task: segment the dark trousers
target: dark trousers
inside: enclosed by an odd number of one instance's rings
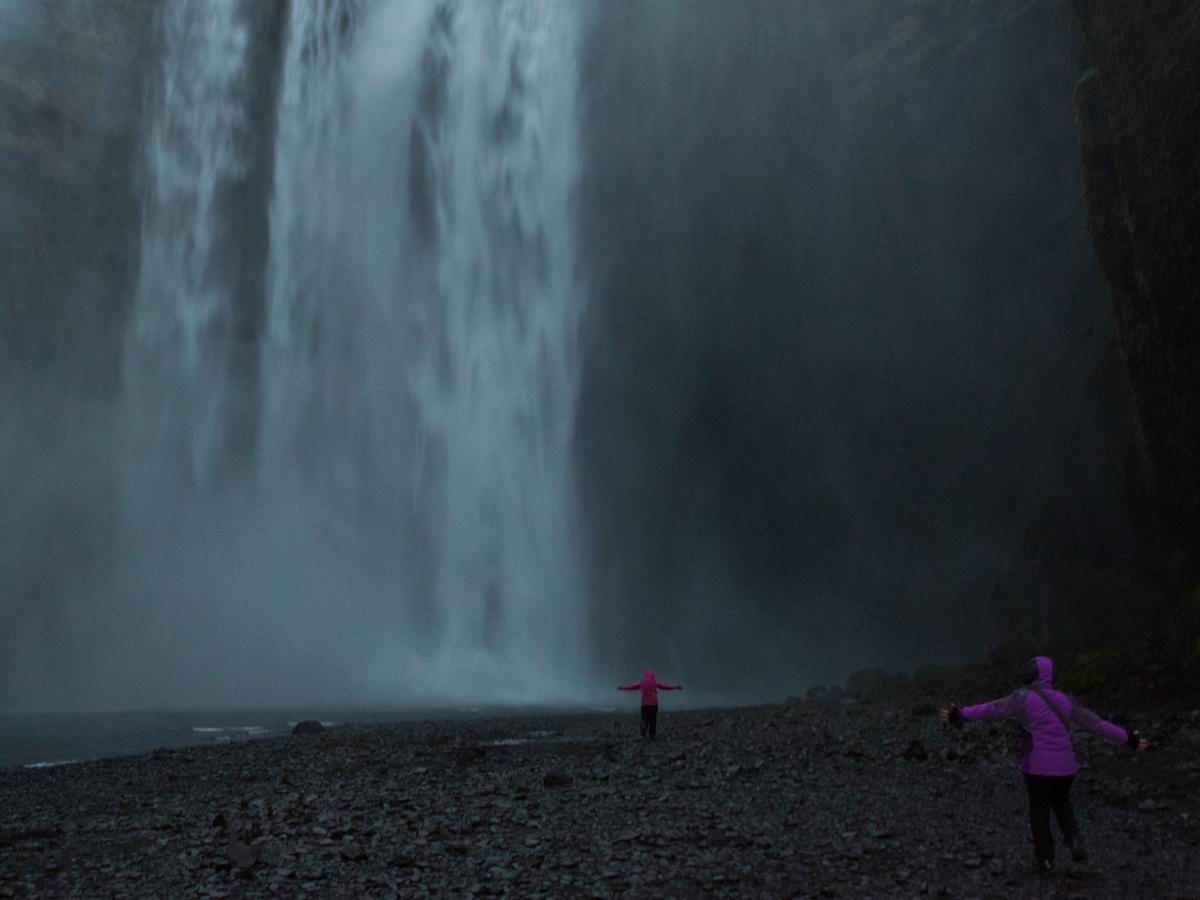
[[[655,738],[658,707],[657,705],[643,705],[641,708],[641,734],[644,738],[648,734],[651,739]]]
[[[1066,843],[1072,843],[1078,829],[1069,797],[1074,775],[1052,776],[1026,774],[1024,776],[1029,794],[1030,808],[1030,819],[1036,859],[1040,862],[1054,860],[1054,844],[1050,828],[1050,811],[1053,810]]]

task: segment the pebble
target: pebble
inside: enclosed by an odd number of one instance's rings
[[[1017,733],[1000,727],[971,726],[966,735],[945,730],[935,716],[905,714],[908,707],[804,701],[769,707],[661,713],[658,740],[640,741],[636,713],[334,726],[315,739],[280,738],[104,760],[45,770],[0,771],[0,896],[72,896],[104,898],[155,896],[478,898],[662,896],[709,897],[977,896],[1022,898],[1046,892],[1029,859],[1026,796],[1016,762]],[[1200,735],[1200,723],[1186,722],[1174,747],[1155,752],[1153,769],[1084,734],[1076,738],[1077,751],[1100,791],[1075,791],[1093,859],[1084,873],[1089,898],[1126,900],[1130,883],[1148,897],[1179,894],[1180,859],[1200,859],[1196,831],[1182,816],[1197,808],[1185,755]],[[1178,815],[1142,819],[1139,809],[1158,810],[1160,801],[1130,802],[1139,792],[1168,800]],[[916,746],[927,754],[924,764],[895,751]],[[1180,777],[1164,787],[1162,773],[1175,764]],[[1061,874],[1054,884],[1073,885],[1073,875]]]

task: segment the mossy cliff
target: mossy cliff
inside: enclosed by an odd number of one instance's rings
[[[1076,90],[1088,215],[1098,260],[1109,282],[1140,425],[1142,460],[1155,506],[1191,560],[1184,581],[1196,581],[1195,560],[1200,558],[1200,0],[1073,0],[1086,37],[1083,72]]]

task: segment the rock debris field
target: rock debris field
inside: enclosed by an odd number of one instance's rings
[[[1155,744],[1137,759],[1086,734],[1075,738],[1082,766],[1073,794],[1091,859],[1075,865],[1062,852],[1054,876],[1034,875],[1023,784],[1016,768],[1016,726],[973,726],[960,733],[943,729],[929,704],[907,707],[840,701],[661,713],[657,741],[639,740],[636,715],[601,714],[339,726],[319,733],[153,753],[55,767],[0,771],[0,897],[106,898],[375,897],[631,898],[861,898],[882,897],[1200,899],[1200,713],[1156,713],[1112,718],[1146,731]]]

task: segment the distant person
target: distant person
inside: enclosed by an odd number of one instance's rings
[[[1135,752],[1146,749],[1147,743],[1136,730],[1130,732],[1102,719],[1067,695],[1053,688],[1053,662],[1047,657],[1035,657],[1026,664],[1025,687],[1000,700],[960,709],[954,705],[941,710],[941,720],[960,729],[965,721],[1016,720],[1025,731],[1020,767],[1029,792],[1030,818],[1038,873],[1052,872],[1055,852],[1050,826],[1050,809],[1054,810],[1065,844],[1071,848],[1073,860],[1085,860],[1087,855],[1068,795],[1078,766],[1070,735],[1070,725],[1075,724],[1116,745],[1125,744]]]
[[[630,691],[641,689],[641,735],[644,739],[648,735],[651,740],[655,738],[658,707],[657,690],[682,690],[682,685],[671,685],[657,682],[652,669],[647,669],[642,680],[625,686],[618,686],[617,690]]]

